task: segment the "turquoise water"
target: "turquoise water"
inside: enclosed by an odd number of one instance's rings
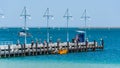
[[[93,52],[71,53],[64,55],[42,55],[36,56],[22,57],[8,58],[4,58],[0,59],[0,68],[34,68],[89,68],[120,68],[120,35],[120,29],[88,29],[87,31],[87,35],[89,39],[89,41],[94,41],[92,40],[100,41],[100,38],[103,38],[105,42],[105,49],[102,51]],[[16,40],[19,39],[21,43],[23,43],[23,39],[22,37],[18,37],[18,32],[22,29],[18,28],[11,28],[7,29],[0,29],[0,41],[13,41],[13,43],[16,43]],[[32,36],[27,39],[29,44],[33,39],[35,42],[35,39],[41,40],[42,43],[45,40],[46,36],[46,29],[44,28],[39,28],[41,29],[35,28],[30,28],[30,30],[28,30],[29,34],[30,32]],[[52,41],[54,42],[59,38],[60,38],[62,42],[66,41],[66,29],[64,28],[58,29],[60,28],[51,28],[50,31],[50,36]],[[85,30],[83,29],[73,28],[69,28],[70,38],[70,39],[74,38],[77,33],[76,31],[79,30]],[[99,41],[98,43],[100,43]]]

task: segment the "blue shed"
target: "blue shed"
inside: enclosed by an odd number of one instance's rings
[[[85,42],[85,31],[77,31],[78,33],[78,38],[79,40],[77,41],[81,42]]]

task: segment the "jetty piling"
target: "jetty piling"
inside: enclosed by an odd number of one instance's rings
[[[34,42],[31,46],[32,52],[33,57],[34,55]]]
[[[23,45],[21,45],[21,54],[23,57]]]
[[[69,53],[69,42],[67,42],[67,49]]]
[[[4,52],[5,55],[4,56],[6,59],[6,47],[3,49],[5,49]]]
[[[10,45],[8,45],[8,54],[9,52],[8,57],[10,57]]]
[[[31,55],[30,48],[28,50],[28,55],[30,56]]]
[[[13,57],[15,57],[15,49],[13,49]]]
[[[60,42],[58,40],[57,44],[57,48],[59,51],[59,44]]]
[[[23,47],[23,52],[24,50],[23,56],[27,55],[26,54],[25,50],[26,52],[26,44],[24,44]]]
[[[36,48],[35,46],[36,50],[36,56],[38,52],[37,48],[38,50],[38,42],[36,42]]]
[[[20,56],[20,51],[19,53],[20,49],[19,51],[19,45],[16,46],[18,46],[17,49],[17,56]]]
[[[77,47],[76,45],[77,49],[76,47],[77,52],[79,52],[79,48],[78,41],[77,42]]]
[[[49,52],[49,43],[47,41],[47,55]]]
[[[45,53],[45,46],[47,45],[43,45],[44,55]]]
[[[39,53],[42,54],[41,45],[39,49],[40,50]]]
[[[103,39],[101,40],[102,44],[102,51],[104,48],[104,40]]]
[[[86,39],[85,43],[86,47],[85,51],[89,50],[88,49],[88,41]]]
[[[93,51],[95,51],[96,50],[95,45],[96,47],[96,41],[94,39],[94,46],[93,44],[94,48]]]

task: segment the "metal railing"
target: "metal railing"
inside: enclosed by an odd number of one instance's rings
[[[0,45],[9,45],[13,44],[13,41],[0,41]]]

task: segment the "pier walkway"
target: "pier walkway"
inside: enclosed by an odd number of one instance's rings
[[[85,52],[94,51],[103,50],[104,48],[104,43],[102,39],[101,43],[102,41],[101,45],[97,45],[99,44],[95,41],[93,42],[89,42],[85,41],[87,42],[75,43],[67,42],[61,43],[59,42],[55,43],[51,43],[47,44],[49,43],[43,45],[41,42],[41,44],[37,42],[36,43],[20,45],[21,44],[15,45],[0,45],[0,55],[1,59],[3,57],[5,58],[10,57],[25,56],[31,56],[40,55],[55,54],[60,54],[58,53],[60,49],[61,50],[66,49],[67,51],[67,53],[76,52]]]

